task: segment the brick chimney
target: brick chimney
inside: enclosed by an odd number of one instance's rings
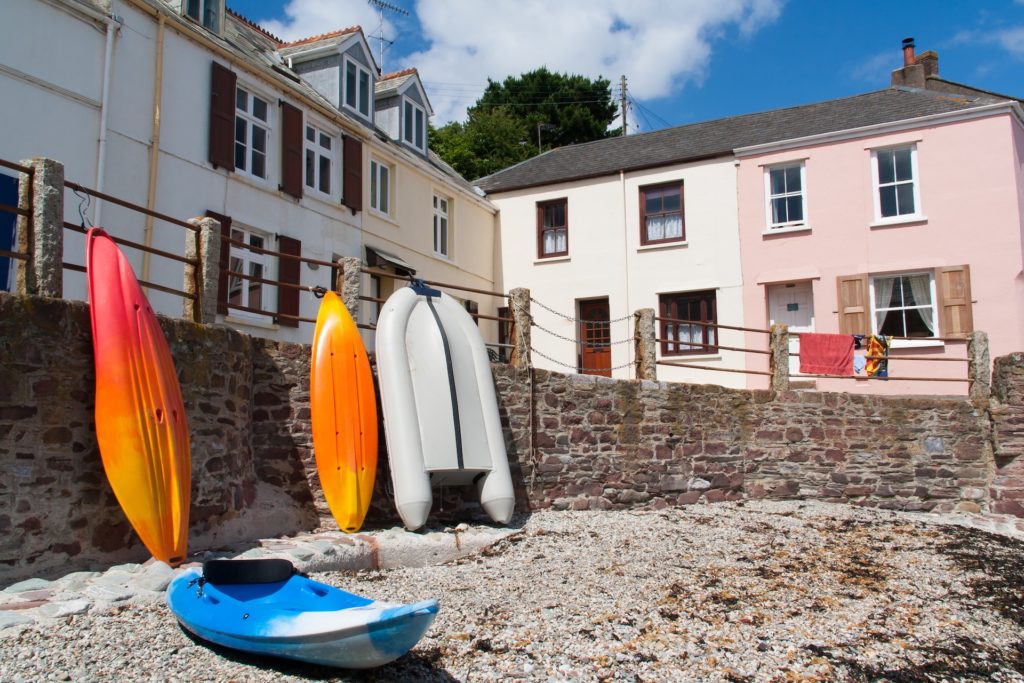
[[[927,85],[927,79],[931,76],[938,76],[938,57],[937,52],[930,50],[915,56],[915,42],[911,36],[902,40],[903,62],[903,67],[892,71],[891,82],[892,87],[901,86],[925,89]]]

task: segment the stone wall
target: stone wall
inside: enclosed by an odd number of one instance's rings
[[[658,507],[749,498],[808,498],[904,510],[981,511],[987,507],[993,457],[987,412],[958,397],[891,397],[791,391],[778,392],[736,390],[708,385],[624,381],[535,370],[531,372],[496,368],[499,393],[513,433],[513,453],[520,456],[523,475],[533,506],[561,509],[621,509],[635,506]]]
[[[714,386],[615,380],[495,365],[494,372],[519,510],[650,508],[760,497],[809,498],[907,510],[996,511],[1024,516],[1024,465],[1017,461],[1024,444],[1024,353],[997,359],[992,401],[973,402],[964,397],[890,397],[790,391],[777,392],[736,390]],[[21,578],[145,559],[147,554],[125,520],[104,476],[94,433],[92,355],[88,309],[83,303],[0,294],[0,586]],[[309,346],[254,339],[222,327],[160,319],[175,360],[190,421],[193,480],[190,551],[333,525],[319,487],[312,454],[308,399]],[[434,523],[449,523],[480,513],[472,487],[435,491]],[[382,430],[380,466],[367,529],[396,525]]]

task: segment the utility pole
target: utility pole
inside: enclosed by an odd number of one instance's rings
[[[622,75],[620,79],[620,93],[622,128],[622,135],[624,136],[628,135],[628,128],[627,111],[628,107],[627,94],[627,83],[626,76]]]

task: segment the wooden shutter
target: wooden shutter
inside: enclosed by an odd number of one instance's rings
[[[363,193],[362,182],[362,142],[358,139],[346,134],[344,138],[343,150],[343,198],[342,203],[350,208],[353,212],[361,211],[363,207],[362,202]]]
[[[871,330],[867,274],[850,275],[837,277],[839,328],[839,333],[844,334],[870,334]]]
[[[209,117],[209,160],[215,168],[221,167],[234,171],[234,131],[236,76],[232,71],[214,61],[212,62]]]
[[[223,238],[230,237],[231,231],[232,218],[212,211],[207,211],[206,216],[218,220],[221,226],[221,237],[218,263],[219,267],[217,302],[217,313],[226,315],[228,311],[227,303],[228,299],[228,274],[230,259],[230,245]]]
[[[293,327],[298,327],[299,321],[294,317],[283,317],[287,316],[299,316],[300,290],[294,288],[278,286],[278,290],[277,323],[282,326]],[[279,273],[278,280],[283,283],[300,284],[301,262],[295,259],[280,258],[278,266]],[[282,254],[301,256],[301,241],[285,236],[278,236],[279,250]]]
[[[303,115],[302,111],[282,100],[282,141],[281,145],[282,159],[281,175],[282,181],[278,189],[296,198],[301,198],[303,194]]]
[[[964,337],[973,330],[973,320],[969,266],[965,265],[938,268],[936,272],[936,287],[941,328],[939,331],[943,337]]]

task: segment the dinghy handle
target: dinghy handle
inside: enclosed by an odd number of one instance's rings
[[[430,287],[423,280],[418,278],[415,278],[411,280],[409,285],[417,295],[435,298],[439,298],[441,295],[441,291]]]

